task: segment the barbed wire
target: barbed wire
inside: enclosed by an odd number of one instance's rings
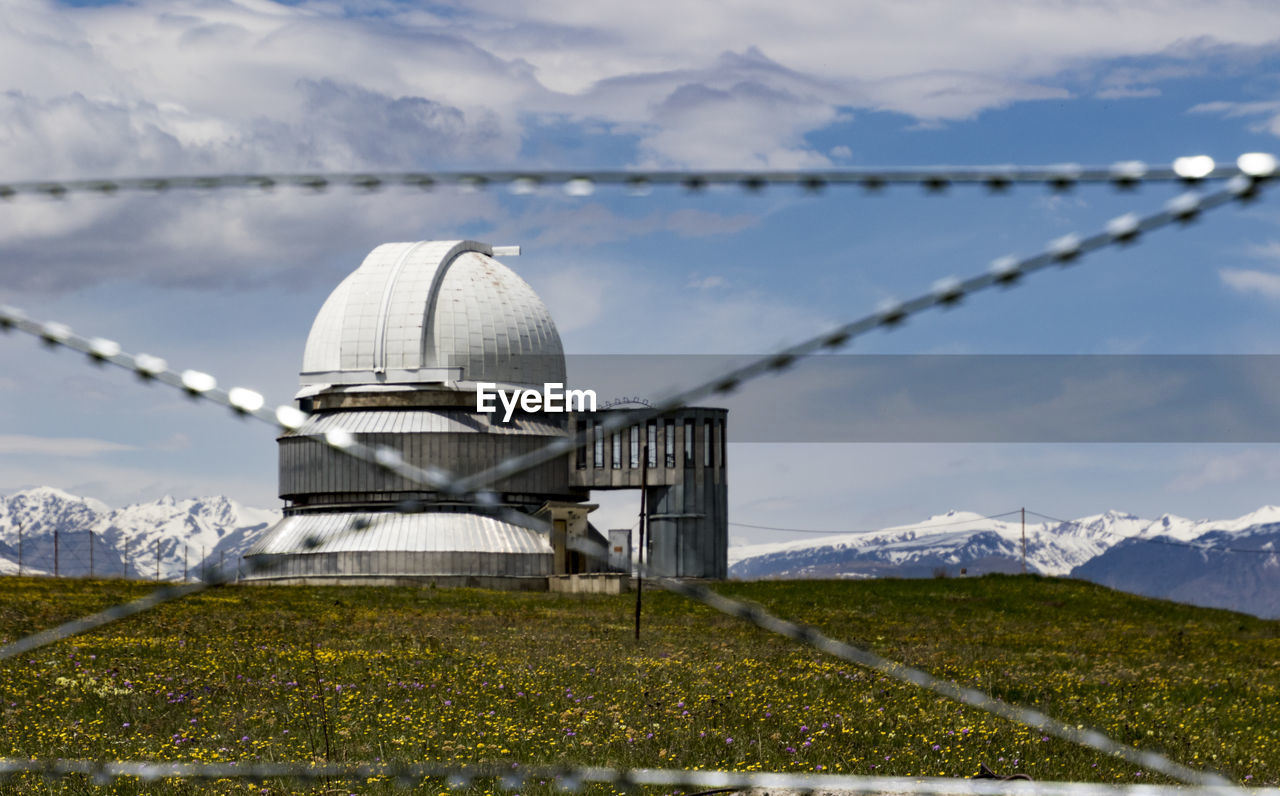
[[[570,196],[588,196],[599,186],[621,187],[640,195],[660,186],[678,186],[695,193],[714,186],[736,186],[753,193],[772,186],[795,186],[814,193],[830,186],[860,186],[873,192],[891,185],[918,185],[932,193],[942,193],[950,185],[979,185],[997,193],[1019,184],[1042,184],[1056,191],[1066,191],[1078,184],[1101,183],[1124,189],[1151,182],[1193,183],[1242,176],[1265,179],[1276,174],[1276,157],[1261,152],[1241,155],[1233,165],[1218,164],[1210,155],[1180,156],[1169,165],[1153,167],[1139,160],[1122,161],[1106,166],[1085,166],[1073,163],[1040,166],[1006,165],[907,167],[857,167],[823,170],[771,171],[714,170],[503,170],[335,173],[329,172],[191,175],[0,182],[0,199],[34,195],[62,198],[72,194],[114,195],[126,192],[160,193],[172,190],[201,190],[301,188],[317,193],[336,187],[372,192],[401,187],[422,190],[445,187],[476,191],[499,185],[518,195],[535,194],[545,187],[559,187]]]
[[[1266,178],[1236,175],[1222,189],[1206,195],[1188,192],[1172,199],[1160,211],[1141,217],[1130,213],[1109,221],[1103,231],[1084,238],[1072,234],[1054,240],[1040,253],[1020,259],[1009,257],[997,259],[987,271],[964,280],[942,279],[930,291],[905,302],[890,302],[871,314],[754,361],[644,408],[606,417],[595,431],[604,435],[658,417],[709,395],[730,393],[749,380],[789,369],[803,356],[842,348],[855,338],[877,329],[895,329],[912,316],[937,307],[953,307],[967,295],[996,286],[1013,287],[1025,276],[1054,264],[1068,264],[1087,254],[1110,246],[1131,244],[1143,233],[1191,220],[1203,212],[1255,196]],[[301,428],[310,414],[285,404],[269,410],[261,393],[245,388],[220,389],[214,376],[197,370],[175,371],[159,356],[126,354],[115,341],[79,336],[63,323],[34,321],[13,307],[0,307],[0,330],[14,329],[41,339],[51,347],[65,347],[87,354],[92,362],[112,364],[136,373],[142,380],[165,384],[196,398],[228,407],[237,414],[270,423],[287,432]],[[498,495],[483,487],[587,445],[589,431],[558,438],[531,452],[512,457],[476,474],[454,478],[441,467],[420,467],[405,461],[399,451],[388,446],[369,446],[357,440],[352,432],[338,428],[324,432],[324,444],[458,499],[471,499],[477,507],[502,510]],[[81,632],[70,622],[62,627],[63,635],[49,635],[44,645]],[[420,501],[406,501],[395,510],[409,514],[426,508]],[[354,521],[349,532],[366,531],[374,521]],[[520,515],[523,524],[537,523],[535,518]],[[154,605],[185,595],[170,595]],[[0,647],[0,660],[7,656]]]
[[[0,779],[22,774],[61,777],[80,774],[102,785],[125,777],[153,783],[164,779],[251,780],[285,779],[309,782],[339,781],[364,782],[378,777],[403,788],[413,788],[428,779],[442,779],[451,790],[491,781],[506,790],[516,791],[525,786],[552,782],[568,793],[589,785],[606,785],[622,790],[645,786],[668,788],[709,788],[735,790],[914,794],[940,796],[1173,796],[1280,796],[1280,787],[1245,788],[1232,785],[1144,785],[1076,782],[955,778],[773,772],[528,765],[513,763],[484,765],[410,764],[368,764],[156,761],[30,760],[0,758]]]
[[[844,661],[877,671],[900,682],[922,688],[949,699],[1062,739],[1164,774],[1182,782],[1203,785],[1230,785],[1229,780],[1214,772],[1197,771],[1174,761],[1157,752],[1143,750],[1114,741],[1098,730],[1080,725],[1071,725],[1037,711],[1002,701],[976,689],[963,687],[954,682],[936,677],[922,670],[893,661],[876,653],[829,637],[815,627],[778,618],[760,606],[727,597],[697,583],[680,580],[653,572],[651,567],[638,563],[639,574],[668,591],[681,595],[724,614],[742,619],[759,628],[806,645]],[[581,536],[568,540],[571,547],[597,560],[608,560],[608,548]]]
[[[1102,231],[1084,239],[1072,234],[1052,241],[1045,250],[1031,257],[998,259],[986,272],[963,280],[942,280],[929,292],[905,302],[886,305],[874,313],[669,397],[651,408],[606,419],[597,433],[608,432],[659,416],[705,396],[731,392],[746,381],[791,367],[799,357],[843,347],[856,337],[878,328],[894,328],[911,316],[933,308],[955,306],[964,296],[995,286],[1013,286],[1024,276],[1054,264],[1067,264],[1099,249],[1133,242],[1140,234],[1191,219],[1232,201],[1253,198],[1260,183],[1276,170],[1273,157],[1265,174],[1235,173],[1223,189],[1207,195],[1188,193],[1171,200],[1161,211],[1142,217],[1130,214],[1111,220]],[[727,614],[744,618],[761,628],[803,642],[829,654],[1070,741],[1111,754],[1186,782],[1214,785],[1230,784],[1219,775],[1195,771],[1154,753],[1116,743],[1095,730],[1065,724],[1033,710],[1019,708],[825,636],[815,629],[773,617],[761,608],[734,601],[701,586],[658,577],[657,584]],[[18,310],[0,307],[0,328],[16,329],[38,337],[53,347],[64,346],[86,354],[94,361],[129,369],[142,378],[181,389],[189,395],[229,407],[238,414],[270,422],[287,431],[299,429],[309,415],[286,405],[269,411],[261,394],[245,388],[219,389],[213,376],[192,369],[179,373],[155,356],[126,354],[115,341],[77,336],[65,324],[32,321]],[[497,495],[476,489],[586,445],[587,433],[558,439],[529,454],[513,457],[480,473],[451,480],[443,470],[410,465],[393,448],[365,446],[346,430],[326,431],[325,442],[336,449],[367,460],[415,482],[442,489],[447,495],[476,494],[483,505],[497,505]],[[1,660],[144,611],[151,607],[228,582],[221,573],[210,581],[178,587],[166,586],[140,599],[21,639],[0,649]],[[368,528],[352,523],[352,532]]]
[[[1220,190],[1205,195],[1189,192],[1170,200],[1162,210],[1142,217],[1130,213],[1111,220],[1102,231],[1085,238],[1072,234],[1055,239],[1040,253],[1020,259],[1010,256],[996,259],[987,271],[965,279],[943,278],[928,292],[904,302],[887,302],[876,312],[722,374],[647,407],[605,417],[596,433],[606,434],[653,419],[710,395],[730,393],[751,379],[789,369],[799,358],[815,353],[840,349],[857,337],[878,329],[896,327],[912,316],[934,308],[955,306],[966,296],[995,286],[1012,287],[1024,276],[1054,264],[1068,264],[1089,253],[1109,246],[1130,244],[1143,233],[1184,222],[1232,201],[1252,198],[1267,177],[1236,175]],[[198,370],[175,371],[159,356],[126,354],[114,340],[77,336],[65,323],[32,321],[19,309],[0,306],[0,330],[16,329],[39,338],[54,347],[63,346],[85,353],[95,362],[112,364],[133,371],[141,378],[177,388],[191,396],[228,407],[240,415],[270,423],[285,431],[297,431],[310,415],[289,405],[267,408],[262,394],[246,388],[219,389],[214,376]],[[476,474],[453,478],[444,468],[412,465],[395,448],[361,444],[351,432],[338,428],[324,432],[325,444],[420,484],[430,486],[453,498],[467,498],[482,504],[498,505],[497,496],[483,487],[586,445],[590,431],[585,429],[572,437],[561,437],[532,452],[510,458]]]
[[[767,374],[785,372],[804,356],[842,349],[854,339],[879,329],[893,329],[916,315],[932,309],[954,307],[967,296],[995,287],[1013,287],[1024,277],[1053,265],[1069,265],[1083,256],[1108,247],[1128,245],[1146,233],[1178,223],[1184,224],[1207,212],[1232,202],[1254,199],[1264,179],[1237,175],[1229,180],[1224,188],[1207,194],[1188,192],[1169,200],[1160,211],[1141,217],[1131,213],[1111,219],[1102,230],[1087,237],[1071,234],[1052,240],[1042,252],[1023,258],[1008,256],[995,259],[986,271],[964,279],[948,278],[937,281],[930,291],[903,302],[887,301],[875,312],[751,362],[655,402],[649,407],[605,418],[595,433],[606,434],[655,419],[706,397],[733,392],[744,383]],[[486,470],[456,479],[449,487],[452,494],[461,494],[518,473],[587,444],[591,430],[586,428],[573,437],[556,440],[539,449],[510,458]]]
[[[131,371],[144,381],[162,384],[179,390],[191,397],[231,409],[236,415],[265,422],[285,433],[301,429],[311,414],[286,404],[268,407],[262,394],[254,390],[240,387],[221,389],[215,377],[203,371],[174,369],[162,358],[148,354],[130,354],[115,341],[99,337],[88,338],[73,332],[69,326],[60,322],[31,320],[21,309],[0,305],[0,331],[16,330],[38,338],[51,348],[63,347],[86,354],[93,363],[113,365]],[[398,451],[387,446],[370,446],[358,441],[353,433],[341,428],[327,430],[322,438],[325,444],[420,484],[446,489],[454,480],[443,468],[415,466],[405,461]],[[478,491],[475,498],[482,503],[494,503],[497,499],[486,491]]]

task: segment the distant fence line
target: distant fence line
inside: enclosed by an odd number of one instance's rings
[[[66,531],[61,530],[35,535],[24,533],[20,526],[16,544],[3,545],[6,555],[17,567],[15,575],[26,576],[73,578],[89,577],[116,578],[144,581],[190,582],[194,580],[209,581],[213,572],[225,573],[229,580],[238,581],[243,574],[241,556],[234,554],[235,574],[227,571],[227,550],[217,551],[212,555],[205,545],[195,549],[185,541],[157,539],[147,545],[136,545],[129,540],[121,550],[106,542],[102,533],[94,530]],[[180,574],[176,571],[178,559],[182,565]]]

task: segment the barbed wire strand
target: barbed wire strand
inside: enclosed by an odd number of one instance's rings
[[[1026,276],[1053,265],[1068,265],[1099,249],[1130,244],[1146,233],[1175,224],[1187,224],[1201,214],[1229,203],[1255,198],[1263,179],[1237,175],[1223,189],[1203,195],[1191,191],[1168,201],[1162,210],[1142,217],[1129,213],[1110,220],[1101,231],[1087,237],[1071,234],[1052,240],[1042,252],[1021,259],[1009,256],[994,260],[987,271],[966,279],[946,278],[935,283],[932,290],[904,302],[887,302],[876,312],[726,372],[717,377],[660,400],[651,407],[623,412],[600,421],[598,433],[607,434],[653,419],[707,397],[733,392],[744,383],[767,374],[785,372],[804,356],[841,349],[857,338],[876,330],[896,328],[911,317],[932,309],[953,307],[970,295],[995,287],[1012,287]],[[539,449],[506,460],[486,470],[455,480],[449,487],[450,494],[463,494],[587,445],[591,429],[585,429],[573,437],[556,440]]]
[[[938,306],[953,306],[966,295],[997,285],[1012,285],[1024,276],[1053,264],[1065,264],[1096,250],[1133,241],[1140,234],[1190,219],[1234,200],[1252,198],[1265,175],[1236,175],[1219,191],[1203,196],[1191,192],[1173,199],[1160,211],[1142,218],[1129,214],[1110,221],[1104,231],[1083,239],[1072,234],[1051,242],[1043,252],[1024,259],[998,259],[986,273],[961,281],[943,280],[930,292],[903,303],[886,306],[878,312],[734,370],[724,376],[672,396],[640,414],[605,420],[602,430],[612,430],[664,414],[706,395],[731,392],[748,379],[789,368],[800,356],[845,346],[853,338],[877,328],[898,326],[910,316]],[[1227,781],[1217,775],[1196,772],[1159,755],[1118,744],[1098,732],[1064,724],[1029,709],[1015,707],[830,638],[813,629],[773,617],[759,608],[732,601],[700,586],[659,577],[658,584],[728,614],[748,619],[759,627],[801,641],[843,659],[873,668],[899,679],[1074,742],[1104,751],[1186,782],[1221,785]],[[142,377],[182,389],[189,394],[225,405],[239,414],[273,422],[288,430],[302,426],[307,414],[284,405],[269,413],[260,394],[242,388],[220,391],[213,376],[197,371],[173,372],[157,357],[127,355],[113,341],[82,338],[60,323],[34,323],[12,308],[1,308],[0,328],[15,328],[39,337],[53,346],[64,346],[86,353],[94,360],[128,368]],[[221,579],[180,588],[165,587],[141,599],[22,639],[0,648],[0,660],[83,632],[225,581]],[[532,453],[511,458],[494,468],[444,484],[447,492],[455,495],[564,454],[586,443],[586,433],[575,438],[561,438]],[[327,444],[434,487],[443,479],[441,471],[409,465],[395,449],[366,447],[349,432],[338,430],[325,433]],[[489,503],[497,498],[486,492]]]
[[[1187,223],[1202,213],[1234,201],[1254,198],[1266,177],[1236,175],[1220,190],[1204,196],[1188,192],[1169,201],[1163,209],[1142,218],[1130,213],[1109,221],[1104,230],[1084,239],[1072,234],[1052,241],[1043,252],[1023,259],[998,258],[986,272],[963,280],[942,280],[929,292],[903,303],[892,303],[867,316],[767,356],[663,400],[649,408],[621,413],[602,420],[598,433],[609,433],[671,412],[705,396],[731,392],[746,381],[790,368],[802,356],[845,346],[856,337],[880,328],[893,329],[912,316],[932,308],[954,306],[966,295],[996,286],[1012,287],[1024,276],[1054,264],[1069,264],[1084,255],[1109,246],[1133,243],[1140,235],[1178,222]],[[140,378],[174,387],[193,397],[229,407],[239,415],[270,423],[287,432],[300,429],[311,415],[286,404],[268,410],[261,394],[245,388],[219,389],[215,377],[200,371],[171,369],[163,359],[145,354],[129,355],[114,341],[77,335],[65,323],[33,321],[13,307],[0,307],[0,330],[14,329],[38,337],[53,348],[62,346],[87,354],[93,362],[112,364],[135,372]],[[398,450],[385,446],[372,447],[358,441],[350,431],[332,428],[322,437],[327,445],[396,473],[413,482],[430,486],[451,497],[472,496],[478,506],[499,506],[497,494],[479,488],[587,445],[588,432],[557,439],[537,450],[508,459],[477,474],[453,479],[441,468],[416,466],[405,461]],[[75,634],[75,623],[67,623],[60,632],[44,636],[44,645]],[[353,523],[350,532],[365,530],[370,524]],[[19,642],[0,648],[0,660],[10,656],[5,651]],[[411,500],[407,510],[421,510],[422,504]],[[181,596],[168,594],[153,605]]]
[[[610,433],[681,408],[703,397],[731,392],[745,382],[765,374],[785,371],[805,355],[842,348],[855,338],[880,328],[890,329],[929,309],[954,306],[968,295],[996,286],[1012,287],[1024,276],[1054,264],[1068,264],[1098,249],[1131,243],[1144,233],[1177,223],[1188,223],[1202,213],[1236,200],[1253,198],[1266,177],[1237,175],[1221,190],[1205,195],[1186,193],[1169,201],[1162,210],[1141,218],[1131,213],[1112,219],[1102,231],[1085,238],[1072,234],[1055,239],[1041,252],[1026,258],[1002,257],[993,262],[987,271],[964,280],[946,278],[936,283],[931,291],[904,302],[889,302],[874,313],[764,357],[671,396],[648,408],[610,415],[600,424],[599,433]],[[54,347],[63,346],[85,353],[95,362],[112,364],[133,371],[141,378],[177,388],[191,396],[228,407],[240,415],[268,422],[287,432],[300,429],[310,415],[289,405],[267,408],[262,394],[246,388],[220,389],[214,376],[197,370],[175,371],[161,358],[145,354],[133,355],[122,351],[118,343],[102,338],[84,338],[62,323],[33,321],[17,308],[1,306],[0,330],[16,329],[39,338]],[[477,474],[455,478],[442,468],[417,466],[405,461],[398,451],[388,446],[369,446],[358,441],[353,433],[339,428],[325,431],[324,443],[420,484],[436,488],[451,497],[468,497],[481,504],[498,504],[497,496],[483,487],[586,445],[590,430],[554,440],[538,450],[510,458]]]
[[[1099,731],[1082,725],[1071,725],[1037,711],[1002,701],[975,689],[961,686],[954,682],[936,677],[922,670],[893,661],[878,654],[829,637],[815,627],[778,618],[760,606],[727,597],[698,583],[675,579],[653,571],[652,567],[637,563],[640,575],[668,591],[681,595],[724,614],[742,619],[759,628],[809,646],[839,659],[877,671],[903,683],[916,686],[952,700],[1079,745],[1085,746],[1186,783],[1202,785],[1231,785],[1230,781],[1217,773],[1194,770],[1153,751],[1143,750],[1114,741]],[[581,536],[569,541],[570,547],[598,560],[608,560],[608,548]]]
[[[1238,176],[1271,177],[1278,167],[1274,156],[1259,152],[1242,155],[1234,165],[1221,165],[1208,155],[1181,156],[1165,167],[1152,167],[1140,160],[1122,161],[1106,166],[1085,166],[1071,163],[1039,166],[1009,165],[901,167],[856,167],[822,170],[772,171],[713,170],[499,170],[336,173],[331,172],[191,175],[0,182],[0,199],[34,195],[62,198],[72,194],[95,194],[111,196],[127,192],[159,193],[174,190],[200,190],[300,188],[319,193],[336,186],[370,192],[402,187],[423,190],[446,187],[475,191],[501,185],[516,195],[536,194],[544,187],[558,187],[571,196],[588,196],[599,186],[623,187],[636,194],[645,194],[657,186],[678,186],[695,193],[714,186],[737,186],[750,193],[772,186],[795,186],[814,193],[830,186],[859,186],[874,192],[887,186],[912,184],[941,195],[950,185],[979,185],[998,193],[1018,184],[1042,184],[1056,191],[1066,191],[1079,184],[1102,183],[1125,189],[1152,182],[1195,183]]]
[[[153,783],[164,779],[233,780],[364,781],[380,777],[408,789],[427,779],[444,779],[450,789],[461,789],[480,782],[492,782],[511,792],[527,785],[555,782],[568,793],[593,783],[625,790],[636,787],[705,788],[776,791],[918,794],[925,796],[1167,796],[1280,796],[1280,788],[1264,787],[1109,784],[1077,782],[921,777],[867,776],[861,775],[640,768],[617,768],[598,766],[527,766],[516,763],[484,765],[407,764],[320,764],[310,763],[153,761],[31,760],[0,758],[0,777],[28,774],[58,777],[81,774],[102,785],[124,777]]]

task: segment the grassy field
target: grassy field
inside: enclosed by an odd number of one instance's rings
[[[496,593],[470,590],[242,587],[212,591],[0,665],[0,756],[44,758],[307,761],[504,762],[919,775],[972,776],[983,762],[1002,773],[1026,772],[1038,779],[1157,782],[1149,773],[860,670],[668,595],[646,591],[644,640],[632,641],[632,597]],[[1078,582],[1024,576],[953,580],[722,584],[720,589],[889,656],[1065,720],[1095,726],[1119,741],[1162,751],[1194,767],[1214,768],[1247,785],[1280,783],[1280,623],[1132,597]],[[0,578],[0,638],[8,640],[145,592],[145,583]],[[309,792],[289,783],[140,784],[125,781],[100,789],[85,781],[18,778],[0,787],[15,793],[144,792]],[[381,792],[391,785],[375,782],[310,789],[316,793]]]

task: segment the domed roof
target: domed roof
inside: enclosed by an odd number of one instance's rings
[[[377,247],[329,296],[315,319],[305,347],[301,384],[441,384],[456,387],[465,382],[487,381],[511,385],[538,385],[565,381],[564,349],[548,309],[529,285],[508,268],[492,258],[492,247],[473,241],[428,241],[412,243],[388,243]]]

